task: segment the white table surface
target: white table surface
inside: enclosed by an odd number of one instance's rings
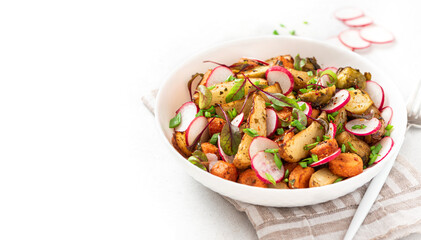
[[[3,1],[0,6],[0,239],[256,239],[256,235],[245,214],[238,212],[220,196],[199,184],[183,172],[160,142],[152,116],[141,103],[140,97],[160,85],[166,74],[188,56],[213,44],[238,38],[271,34],[281,23],[296,31],[298,35],[324,39],[336,35],[346,27],[332,17],[333,10],[348,4],[344,1],[329,0],[317,1],[192,1],[77,1]],[[362,7],[378,24],[388,28],[396,35],[397,42],[383,46],[375,46],[360,53],[379,65],[398,82],[399,90],[406,98],[419,75],[421,33],[417,25],[421,20],[421,15],[415,1],[353,1],[353,5]],[[408,134],[401,153],[419,165],[421,160],[417,152],[421,131],[411,130]],[[413,235],[406,239],[419,239],[421,235]]]

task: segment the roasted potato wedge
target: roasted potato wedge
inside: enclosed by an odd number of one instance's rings
[[[287,68],[288,71],[293,75],[294,81],[294,91],[297,91],[302,88],[305,88],[309,80],[313,79],[312,78],[311,76],[308,76],[307,72],[301,71],[296,70],[292,68]]]
[[[234,80],[229,82],[225,82],[217,84],[215,84],[215,88],[211,89],[210,91],[212,95],[211,105],[220,104],[226,104],[226,98],[228,94],[232,87],[236,84]],[[254,89],[254,88],[250,83],[250,82],[246,81],[244,88],[245,90],[245,94],[249,94],[247,93]],[[260,81],[260,84],[268,84],[266,80],[261,78],[251,78],[249,79],[253,82],[258,81]],[[196,104],[198,104],[199,99],[197,94],[198,93],[194,94],[193,99]]]
[[[380,119],[381,117],[381,112],[372,104],[366,111],[361,114],[357,114],[349,112],[348,111],[348,116],[352,118],[361,118],[368,119],[368,120],[374,117]]]
[[[366,77],[357,69],[355,69],[350,67],[347,67],[343,68],[339,68],[337,72],[337,76],[338,82],[337,80],[336,86],[339,88],[344,89],[352,87],[358,87],[358,89],[365,89],[366,85]]]
[[[253,96],[253,106],[249,115],[247,122],[249,128],[256,130],[259,136],[266,136],[266,110],[265,101],[260,95],[255,93]],[[244,169],[249,167],[250,165],[249,149],[251,142],[254,138],[246,134],[244,134],[241,141],[237,154],[235,155],[233,163],[239,169]]]
[[[373,104],[373,102],[370,97],[366,92],[362,90],[357,89],[355,90],[349,91],[351,96],[351,98],[349,102],[345,105],[345,109],[350,112],[354,114],[362,114],[368,110]]]
[[[302,100],[307,102],[311,102],[313,106],[317,107],[322,106],[328,103],[335,93],[336,89],[335,85],[333,85],[333,86],[318,90],[313,90],[305,93],[301,93],[298,95]]]
[[[243,74],[248,77],[251,78],[264,78],[266,72],[269,67],[270,66],[256,66],[256,67],[249,70],[244,71]],[[239,74],[238,77],[242,77],[242,74]]]
[[[312,174],[312,175],[309,182],[309,186],[310,188],[314,187],[318,187],[328,185],[334,183],[339,177],[339,176],[332,173],[329,169],[330,168],[323,168]]]
[[[275,184],[277,185],[269,184],[268,186],[269,188],[284,189],[289,189],[288,184],[282,181],[277,183]]]
[[[235,108],[237,112],[239,114],[244,103],[245,99],[240,99],[242,100],[238,100],[228,103],[220,105],[225,112],[229,111],[231,111]],[[253,98],[250,96],[247,100],[247,101],[244,107],[243,112],[246,120],[250,112],[250,110],[252,106]],[[215,107],[216,114],[220,116],[224,116],[224,115],[219,107]]]
[[[175,132],[172,139],[172,143],[173,145],[179,153],[185,157],[187,157],[191,156],[192,152],[187,148],[187,145],[185,136],[185,132]]]
[[[294,168],[294,170],[290,173],[289,178],[288,186],[293,189],[296,188],[308,188],[310,179],[315,170],[311,167],[308,167],[304,168],[299,165],[298,166]]]
[[[349,133],[345,131],[336,136],[336,139],[339,147],[342,147],[342,144],[344,144],[346,148],[346,152],[356,153],[357,155],[361,157],[365,165],[368,162],[371,151],[370,147],[367,143],[362,140],[361,140],[352,134]],[[349,144],[350,144],[357,150],[355,151],[352,150]]]
[[[332,160],[328,163],[329,165],[329,169],[332,173],[341,177],[352,177],[357,175],[363,172],[363,162],[362,160],[357,154],[353,153],[341,153],[338,157]]]
[[[258,178],[254,170],[252,169],[248,169],[242,172],[241,172],[238,178],[238,183],[244,184],[246,185],[264,188],[268,188],[267,184]]]
[[[231,163],[230,163],[223,161],[218,161],[212,168],[210,172],[212,174],[230,181],[237,181],[238,176],[238,172],[235,166]]]
[[[334,122],[337,127],[341,126],[345,126],[345,124],[347,120],[347,113],[345,109],[346,108],[342,108],[338,110],[338,114],[335,118],[333,122]]]
[[[316,138],[318,137],[322,138],[324,134],[324,129],[321,124],[314,120],[311,125],[307,128],[298,133],[289,140],[285,144],[281,144],[280,150],[280,154],[283,159],[288,162],[297,162],[304,158],[308,156],[310,150],[304,150],[305,145],[307,145],[316,142]],[[327,115],[324,113],[324,117]]]
[[[384,120],[382,119],[380,119],[381,125],[380,129],[376,132],[370,135],[364,136],[364,141],[370,145],[373,145],[380,141],[383,137],[386,131],[385,128],[386,128],[386,124]]]
[[[276,83],[265,88],[263,90],[270,93],[282,93],[282,90],[279,84],[279,83],[276,82]],[[267,94],[265,94],[261,92],[259,94],[263,97],[266,102],[270,103],[270,101],[266,95]]]

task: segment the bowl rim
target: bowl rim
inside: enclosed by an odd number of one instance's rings
[[[353,191],[360,186],[355,186],[359,179],[367,175],[369,171],[375,171],[380,168],[377,174],[372,177],[375,177],[391,160],[396,158],[402,146],[406,131],[403,131],[396,134],[397,140],[394,139],[394,147],[388,155],[382,161],[371,167],[364,170],[364,172],[345,181],[314,188],[290,189],[264,188],[255,187],[226,180],[204,171],[189,163],[172,145],[165,135],[164,131],[161,127],[160,120],[161,113],[159,108],[155,107],[154,112],[155,118],[155,122],[159,130],[159,134],[170,149],[173,154],[176,154],[183,164],[192,171],[197,171],[198,174],[214,178],[214,180],[223,184],[231,185],[236,188],[246,190],[251,190],[255,192],[300,192],[306,192],[310,193],[324,191],[328,192],[341,187],[345,184],[353,184],[355,187]],[[350,54],[354,57],[362,59],[370,65],[370,68],[376,69],[377,72],[382,70],[366,58],[356,53],[322,41],[304,37],[294,36],[258,36],[256,37],[252,37],[240,38],[228,41],[225,41],[208,46],[190,56],[173,68],[165,77],[160,86],[156,99],[156,106],[159,106],[161,101],[165,99],[161,96],[163,87],[170,81],[173,75],[189,62],[201,55],[212,52],[227,45],[238,43],[244,43],[250,41],[255,41],[269,39],[276,39],[280,41],[287,40],[295,40],[307,42],[311,44],[319,44],[343,53]],[[384,80],[395,89],[398,89],[393,81],[385,73],[385,76],[390,80]],[[407,125],[406,109],[403,105],[403,111],[405,115],[405,121],[401,124]],[[403,103],[403,98],[401,94],[398,94]],[[206,183],[198,182],[206,186]],[[371,180],[370,179],[363,184],[365,184]]]

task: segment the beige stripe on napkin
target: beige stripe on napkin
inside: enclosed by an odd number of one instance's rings
[[[262,240],[277,239],[322,240],[331,240],[342,239],[364,194],[368,184],[351,193],[331,201],[311,206],[286,208],[278,208],[259,206],[241,202],[225,197],[236,209],[246,213],[256,231],[258,238]],[[403,156],[398,156],[394,166],[387,180],[378,197],[354,239],[384,239],[388,240],[400,238],[416,232],[421,232],[421,179],[420,174]],[[145,105],[153,114],[156,91],[142,98]]]

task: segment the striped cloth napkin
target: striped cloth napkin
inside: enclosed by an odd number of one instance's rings
[[[276,239],[329,240],[343,239],[354,214],[367,188],[368,183],[352,193],[331,201],[311,206],[286,208],[265,207],[250,204],[224,197],[228,201],[238,210],[246,213],[256,231],[258,238],[262,240]],[[421,176],[409,162],[403,156],[398,156],[394,166],[388,178],[377,199],[354,239],[397,239],[416,232],[421,232]],[[153,90],[149,95],[142,97],[145,106],[153,113],[157,90]]]

